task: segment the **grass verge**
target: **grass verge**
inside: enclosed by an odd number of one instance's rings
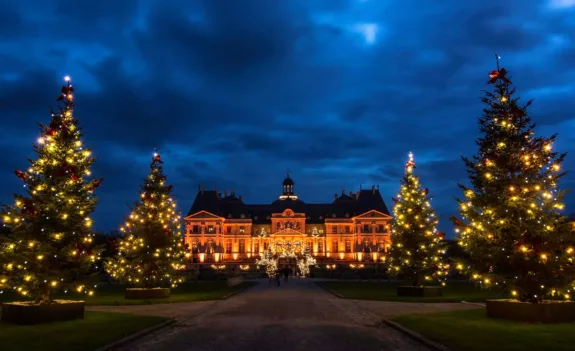
[[[489,299],[507,298],[507,296],[498,291],[488,290],[482,289],[471,283],[465,282],[460,282],[448,283],[443,289],[443,296],[435,297],[398,297],[396,290],[398,285],[394,283],[380,282],[364,282],[326,281],[316,283],[348,299],[385,301],[408,302],[459,302],[463,301],[472,302],[480,302]]]
[[[575,343],[575,323],[551,324],[533,324],[493,319],[487,318],[484,309],[476,309],[437,313],[408,315],[395,318],[393,321],[431,340],[439,343],[454,351],[462,350],[469,351],[504,351],[543,350],[563,351],[572,350]]]
[[[57,296],[56,298],[62,298],[72,300],[82,300],[86,301],[86,305],[140,305],[169,303],[202,301],[222,299],[228,295],[239,291],[257,284],[256,282],[244,282],[235,286],[229,287],[225,281],[219,281],[215,282],[200,282],[183,284],[172,290],[170,298],[162,299],[132,300],[125,300],[124,295],[126,286],[122,285],[102,285],[97,288],[94,296],[89,297],[85,295],[70,294]],[[23,300],[23,298],[15,294],[4,293],[0,297],[1,301],[6,302]]]
[[[40,350],[45,351],[76,351],[95,350],[127,336],[166,321],[166,318],[151,316],[138,316],[129,314],[85,311],[85,319],[27,326],[19,326],[0,322],[0,343],[2,351]]]

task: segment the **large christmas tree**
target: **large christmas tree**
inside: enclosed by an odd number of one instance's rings
[[[546,295],[570,299],[574,275],[573,249],[568,240],[569,231],[568,224],[560,212],[564,206],[562,202],[565,192],[558,190],[558,181],[563,175],[561,165],[565,156],[554,151],[553,146],[556,136],[546,137],[535,136],[533,123],[527,111],[531,101],[520,105],[506,68],[499,68],[498,62],[497,69],[491,72],[488,84],[494,87],[491,91],[485,91],[483,116],[479,118],[481,137],[477,140],[478,152],[472,159],[464,158],[471,183],[470,187],[460,185],[465,198],[458,200],[463,221],[453,218],[461,245],[470,257],[470,262],[458,264],[458,268],[464,269],[469,268],[473,277],[487,286],[495,285],[508,288],[511,294],[521,301],[540,302]]]
[[[389,255],[390,273],[397,276],[401,279],[411,281],[414,287],[428,283],[441,281],[445,280],[445,273],[448,266],[443,257],[446,250],[439,244],[444,237],[436,230],[438,219],[430,203],[431,198],[428,193],[428,188],[423,188],[418,176],[414,175],[415,163],[413,154],[409,153],[409,160],[405,166],[405,174],[401,181],[401,187],[397,198],[393,198],[394,204],[394,218],[392,225],[391,240],[392,244]]]
[[[99,252],[92,244],[95,234],[91,231],[92,221],[90,216],[98,202],[92,191],[101,184],[101,179],[89,180],[90,169],[95,159],[89,149],[83,147],[81,129],[78,122],[74,117],[74,89],[66,76],[66,85],[62,87],[61,94],[57,100],[64,102],[57,113],[53,112],[51,122],[47,125],[40,124],[40,137],[34,147],[37,156],[36,160],[30,160],[30,166],[26,171],[16,170],[16,176],[22,180],[27,194],[15,194],[15,205],[2,207],[2,218],[4,225],[10,229],[10,234],[3,236],[0,248],[0,289],[14,290],[22,295],[31,297],[36,303],[45,304],[52,303],[54,291],[75,291],[89,294],[93,293],[86,283],[89,274],[98,258]]]
[[[177,270],[184,264],[185,252],[181,230],[180,216],[176,208],[176,202],[171,198],[172,186],[165,183],[166,179],[162,166],[163,162],[159,153],[154,153],[150,166],[150,173],[141,188],[140,198],[121,231],[125,234],[123,239],[119,240],[118,246],[119,254],[106,262],[106,270],[115,278],[132,285],[146,288],[174,286],[183,279],[177,275]]]

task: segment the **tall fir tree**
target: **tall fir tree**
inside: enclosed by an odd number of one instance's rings
[[[393,198],[394,204],[394,218],[392,224],[391,241],[392,243],[389,254],[390,273],[404,280],[411,281],[414,287],[435,282],[444,282],[449,265],[444,258],[445,249],[440,244],[444,237],[437,230],[438,219],[430,203],[431,198],[427,188],[423,188],[418,176],[414,175],[415,163],[412,153],[409,153],[409,160],[405,166],[405,174],[401,181],[401,187],[397,198]]]
[[[34,145],[34,150],[37,156],[36,160],[29,159],[30,167],[25,171],[15,171],[16,176],[22,180],[27,194],[14,194],[15,204],[11,206],[4,205],[1,212],[4,225],[10,229],[10,233],[2,238],[0,249],[0,290],[14,290],[22,295],[30,297],[37,303],[44,304],[52,303],[55,291],[74,291],[90,294],[94,293],[88,284],[90,272],[97,271],[93,268],[99,256],[99,250],[93,243],[95,235],[91,229],[92,223],[90,216],[98,202],[93,192],[101,183],[103,179],[90,179],[90,169],[95,160],[90,149],[84,148],[82,141],[82,133],[78,121],[74,116],[74,89],[66,76],[66,85],[62,87],[61,94],[56,100],[64,102],[58,113],[52,112],[51,122],[47,125],[40,124],[40,137]]]
[[[460,244],[469,255],[469,262],[457,264],[457,268],[470,271],[471,276],[486,286],[496,285],[505,288],[520,301],[539,302],[545,297],[553,296],[567,299],[571,299],[575,275],[573,243],[568,241],[569,229],[567,222],[560,212],[564,206],[562,202],[566,191],[558,191],[558,182],[564,174],[560,169],[565,156],[552,150],[557,135],[549,137],[537,137],[534,132],[535,125],[526,112],[532,101],[520,105],[506,68],[500,68],[497,60],[497,69],[491,72],[488,84],[494,87],[491,91],[485,91],[481,101],[486,105],[479,120],[481,136],[476,142],[479,147],[478,153],[471,158],[463,158],[467,169],[471,186],[460,185],[464,195],[464,199],[457,199],[463,221],[453,218]]]
[[[107,260],[105,265],[108,272],[112,277],[128,284],[145,288],[162,287],[174,287],[183,279],[176,273],[184,263],[185,253],[181,228],[180,216],[177,210],[176,203],[172,196],[172,186],[165,183],[166,177],[163,171],[161,155],[155,152],[150,165],[150,173],[140,190],[140,201],[136,202],[135,206],[121,231],[125,235],[118,242],[118,256]]]

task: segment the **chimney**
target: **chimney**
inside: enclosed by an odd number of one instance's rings
[[[375,185],[372,185],[372,193],[375,194]]]
[[[202,184],[201,189],[202,195],[205,189],[205,186],[203,185]]]
[[[337,200],[338,196],[337,192],[335,195],[334,193],[334,201]]]
[[[353,197],[353,193],[351,190],[349,193],[350,198],[351,197]]]
[[[224,190],[224,197],[227,197],[228,195],[227,190]]]

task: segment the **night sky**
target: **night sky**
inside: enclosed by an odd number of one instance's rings
[[[87,1],[0,1],[0,151],[0,202],[11,202],[11,193],[24,190],[12,171],[27,168],[26,156],[34,157],[31,146],[40,134],[35,122],[49,123],[48,106],[55,106],[64,75],[70,75],[76,89],[76,115],[84,129],[86,143],[98,158],[92,174],[106,179],[97,192],[101,202],[94,217],[97,230],[115,230],[129,212],[127,206],[138,198],[137,191],[145,176],[155,147],[160,150],[181,211],[186,214],[201,183],[208,189],[233,190],[248,203],[268,203],[278,198],[286,171],[290,171],[297,195],[306,202],[332,202],[334,193],[379,185],[390,210],[409,151],[413,152],[422,181],[429,189],[441,221],[440,229],[454,233],[446,218],[456,210],[457,182],[466,182],[466,172],[459,155],[471,156],[476,150],[477,120],[483,107],[479,101],[498,52],[523,99],[536,99],[529,113],[538,124],[536,134],[548,136],[559,131],[556,150],[570,152],[575,149],[575,0],[534,1],[448,0],[367,0],[155,1],[109,0]],[[569,173],[559,186],[575,187],[575,173]],[[575,194],[568,196],[566,213],[575,213]],[[575,172],[575,157],[568,156],[564,169]]]

